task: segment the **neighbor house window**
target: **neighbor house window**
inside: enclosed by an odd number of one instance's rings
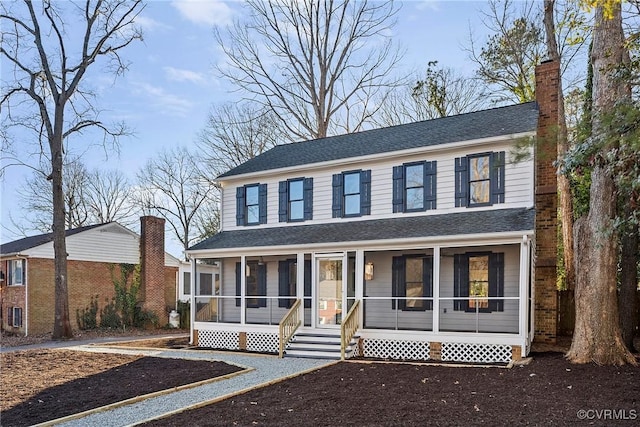
[[[333,175],[333,195],[332,214],[334,218],[343,217],[353,217],[366,215],[370,215],[371,203],[371,170],[358,170],[345,172]]]
[[[191,273],[189,272],[184,272],[183,275],[183,294],[186,295],[190,295],[191,291]]]
[[[25,280],[26,270],[25,268],[26,264],[26,260],[11,260],[7,262],[8,282],[7,280],[8,285],[13,286],[19,286],[25,284]]]
[[[22,327],[23,322],[22,319],[22,308],[18,307],[10,307],[9,311],[8,312],[8,325],[14,327]]]
[[[492,152],[470,155],[455,159],[455,205],[458,207],[486,206],[498,203],[504,203],[505,199],[505,152]]]
[[[236,188],[236,222],[238,226],[245,225],[252,225],[263,224],[267,222],[267,184],[252,184]]]
[[[420,162],[408,163],[401,166],[397,166],[393,168],[393,212],[412,212],[423,211],[436,208],[436,169],[437,165],[435,161],[428,162],[424,161]]]
[[[278,269],[279,279],[278,283],[279,289],[279,297],[293,296],[294,297],[297,295],[297,275],[298,267],[296,259],[290,259],[288,260],[279,261]],[[305,260],[304,279],[304,293],[305,297],[311,297],[311,260]],[[295,301],[295,298],[279,298],[278,307],[290,308]],[[304,305],[307,308],[311,307],[311,299],[305,298]]]
[[[298,178],[279,182],[279,222],[292,222],[308,220],[312,219],[313,213],[313,178]]]
[[[454,255],[454,297],[460,297],[466,299],[454,300],[454,310],[459,311],[481,312],[504,311],[504,303],[503,299],[496,299],[504,296],[504,253],[471,253]]]
[[[236,263],[236,295],[241,296],[241,274],[245,274],[245,280],[246,288],[245,292],[246,302],[246,307],[250,308],[267,307],[267,302],[265,298],[256,298],[260,296],[266,296],[267,275],[266,264],[255,261],[248,261],[246,265],[245,271],[241,271],[241,263]],[[240,306],[240,299],[236,298],[236,306]]]
[[[433,302],[423,298],[431,298],[433,295],[433,257],[422,255],[408,255],[404,256],[393,257],[392,262],[392,295],[394,298],[392,301],[392,308],[395,309],[397,300],[397,306],[400,310],[411,311],[419,311],[432,310]],[[408,297],[414,297],[417,299],[411,299]]]

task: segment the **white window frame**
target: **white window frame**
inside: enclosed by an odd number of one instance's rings
[[[24,286],[25,284],[23,278],[26,279],[26,261],[23,259],[17,259],[13,260],[8,260],[8,270],[7,274],[8,286]],[[20,274],[16,276],[16,265],[20,264]],[[19,283],[16,283],[16,278],[19,278]]]

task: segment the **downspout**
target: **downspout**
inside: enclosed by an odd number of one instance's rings
[[[25,337],[28,336],[29,316],[29,303],[28,305],[29,300],[28,296],[29,294],[28,283],[29,283],[28,274],[29,269],[28,268],[28,262],[27,258],[24,258],[25,262],[25,268],[24,266],[25,272],[24,271],[25,283],[24,285],[25,289],[25,306],[24,325]]]

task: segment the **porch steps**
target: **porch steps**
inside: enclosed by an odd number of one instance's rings
[[[290,342],[288,347],[285,351],[284,357],[291,357],[310,358],[340,360],[341,356],[341,337],[333,331],[327,332],[318,331],[316,332],[308,332],[296,333]],[[355,335],[346,350],[347,355],[356,346],[359,336]]]

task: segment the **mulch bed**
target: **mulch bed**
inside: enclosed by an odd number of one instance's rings
[[[32,350],[1,354],[0,360],[2,368],[2,385],[0,389],[1,426],[28,426],[92,409],[138,396],[185,385],[239,371],[241,368],[221,362],[187,360],[112,354],[90,353],[65,350]]]
[[[573,365],[567,362],[560,353],[539,353],[529,365],[510,369],[435,366],[383,363],[358,363],[344,362],[204,407],[145,424],[149,426],[285,426],[303,425],[324,426],[352,425],[365,426],[425,425],[448,426],[475,425],[635,425],[640,419],[640,367],[601,367],[594,365]]]

